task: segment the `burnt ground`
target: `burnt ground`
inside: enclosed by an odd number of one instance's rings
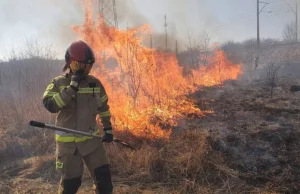
[[[202,145],[200,140],[204,136],[187,137],[171,139],[169,144],[165,148],[145,145],[135,152],[131,152],[110,147],[109,152],[112,163],[113,176],[115,187],[115,193],[139,193],[143,194],[164,193],[282,193],[290,194],[300,193],[300,93],[290,93],[290,86],[300,81],[289,77],[280,77],[274,90],[274,97],[270,98],[270,87],[263,79],[246,84],[244,81],[228,81],[221,87],[203,88],[190,96],[202,110],[210,110],[214,112],[201,118],[195,118],[181,123],[178,129],[194,130],[203,131],[207,136],[207,143]],[[56,193],[57,189],[58,177],[54,168],[55,164],[54,151],[49,151],[47,155],[43,155],[41,151],[37,151],[34,155],[13,159],[1,158],[0,164],[0,193]],[[83,185],[78,193],[91,193],[91,181],[85,172]],[[52,145],[53,137],[49,136],[46,140],[45,145]],[[194,169],[203,169],[201,174],[194,177]],[[9,154],[5,150],[0,151],[0,157]],[[6,144],[6,150],[15,144]],[[210,154],[219,156],[210,158]],[[196,153],[200,156],[190,156]],[[195,162],[190,166],[189,161]],[[199,147],[203,147],[203,154]],[[27,140],[23,145],[28,145]],[[202,179],[198,183],[196,179]],[[33,149],[29,148],[31,154]]]
[[[192,97],[203,110],[211,110],[215,113],[198,120],[194,125],[199,128],[208,130],[210,134],[213,149],[224,153],[226,165],[237,172],[239,179],[244,180],[248,187],[259,188],[265,188],[270,191],[281,193],[300,193],[300,105],[300,92],[292,94],[289,90],[292,84],[297,80],[286,77],[281,77],[278,81],[273,98],[270,97],[270,86],[264,81],[255,81],[250,84],[245,84],[241,81],[229,81],[223,87],[205,88],[193,94]]]

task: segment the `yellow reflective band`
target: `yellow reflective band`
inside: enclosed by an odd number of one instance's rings
[[[45,93],[44,91],[43,97],[51,97],[57,94],[57,92],[52,92],[46,91]]]
[[[88,139],[92,139],[94,137],[85,136],[81,137],[69,136],[61,136],[57,134],[56,135],[56,141],[59,142],[67,142],[65,143],[72,142],[82,142],[88,140]],[[91,134],[96,135],[99,133],[99,129],[97,130]]]
[[[53,96],[53,97],[57,105],[61,108],[64,108],[62,107],[66,106],[62,99],[61,98],[59,93]]]
[[[60,91],[61,91],[68,86],[60,86],[59,89],[60,87]]]
[[[100,88],[79,88],[79,91],[76,93],[83,94],[96,93],[100,93]]]
[[[49,91],[53,89],[54,85],[53,83],[52,83],[48,85],[46,89],[46,91]]]
[[[61,136],[57,134],[56,135],[56,141],[59,142],[75,142],[75,137],[73,136]]]
[[[110,116],[111,115],[109,110],[105,112],[101,112],[98,114],[100,118]]]
[[[105,102],[108,98],[107,95],[103,95],[105,96],[101,97],[101,102]]]
[[[79,88],[79,91],[76,93],[83,94],[94,94],[92,93],[96,94],[99,94],[100,92],[100,88],[98,87],[94,88]],[[60,91],[61,91],[68,86],[60,86]]]
[[[63,168],[63,163],[62,162],[58,162],[57,160],[56,164],[56,168],[59,169]]]

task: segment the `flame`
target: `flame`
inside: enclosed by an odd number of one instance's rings
[[[109,97],[109,102],[111,109],[113,126],[116,130],[127,131],[136,136],[150,138],[167,138],[170,136],[172,127],[176,126],[179,120],[190,115],[203,116],[205,113],[198,108],[193,101],[185,96],[200,86],[211,86],[221,84],[224,80],[231,79],[237,79],[241,72],[241,66],[233,64],[227,60],[225,54],[221,51],[216,51],[214,56],[210,56],[209,61],[210,65],[206,67],[202,66],[198,69],[192,71],[192,80],[183,76],[182,72],[182,68],[178,63],[176,56],[172,53],[162,53],[141,45],[150,33],[150,26],[146,25],[136,28],[132,28],[125,30],[119,30],[106,24],[100,15],[97,20],[93,21],[93,14],[91,10],[90,1],[83,1],[85,6],[85,21],[83,25],[74,27],[74,31],[78,33],[79,37],[89,43],[97,55],[97,62],[99,66],[92,74],[100,79],[104,86]],[[105,63],[102,61],[110,61]]]
[[[209,56],[208,58],[209,66],[201,66],[197,69],[192,71],[192,82],[198,86],[210,86],[221,85],[224,81],[229,80],[236,80],[242,74],[241,65],[234,64],[228,60],[224,52],[224,51],[219,50],[215,49],[214,54],[213,56]]]

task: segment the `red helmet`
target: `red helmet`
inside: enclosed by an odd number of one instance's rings
[[[66,64],[64,68],[65,71],[68,67],[70,67],[71,62],[74,61],[79,63],[88,64],[92,66],[94,64],[95,60],[95,56],[93,51],[89,45],[85,42],[81,40],[77,41],[74,41],[68,48],[66,52],[65,57]]]

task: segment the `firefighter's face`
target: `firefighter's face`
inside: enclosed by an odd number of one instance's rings
[[[89,64],[79,63],[81,62],[72,61],[70,65],[71,71],[75,73],[75,72],[79,70],[83,70],[84,74],[84,75],[88,75],[89,74],[92,67],[93,66]]]

